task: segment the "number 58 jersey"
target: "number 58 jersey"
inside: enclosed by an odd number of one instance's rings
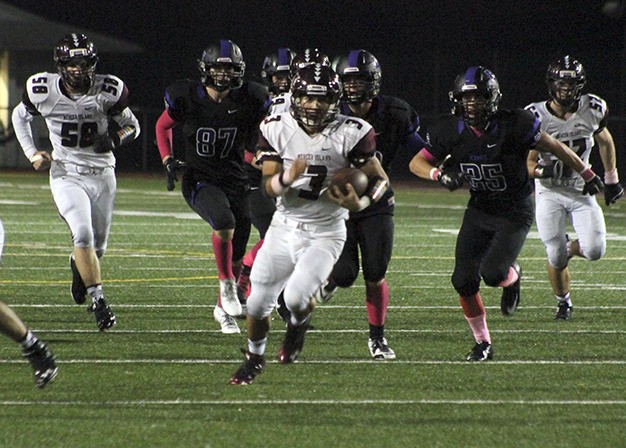
[[[541,122],[541,130],[573,149],[582,160],[588,165],[591,151],[594,145],[594,135],[605,128],[608,114],[608,109],[604,100],[592,94],[585,94],[580,97],[577,110],[566,120],[557,117],[548,107],[548,102],[538,102],[529,104],[526,109],[532,112]],[[585,183],[580,176],[571,169],[566,169],[563,176],[576,180],[576,187],[581,190]],[[540,153],[539,160],[544,164],[548,164],[558,159],[550,153]],[[550,179],[538,179],[539,183],[548,186],[552,185]]]
[[[53,158],[58,161],[79,165],[101,168],[115,165],[115,157],[111,151],[97,153],[100,143],[100,137],[108,132],[109,118],[115,120],[120,127],[128,125],[134,126],[138,134],[140,129],[138,121],[128,107],[128,91],[122,80],[112,75],[96,74],[93,84],[87,93],[70,97],[64,88],[59,74],[43,72],[31,76],[27,81],[21,104],[27,113],[20,112],[20,117],[30,122],[34,116],[41,116],[45,119],[53,149]]]

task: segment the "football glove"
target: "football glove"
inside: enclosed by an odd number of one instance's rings
[[[177,170],[183,168],[188,165],[184,162],[174,158],[175,157],[171,157],[166,160],[164,165],[166,170],[167,178],[167,191],[173,191],[175,186],[175,182],[178,181]]]
[[[115,150],[135,139],[136,135],[136,130],[134,126],[125,126],[122,128],[117,125],[113,126],[109,125],[107,133],[98,136],[98,143],[94,151],[97,153],[104,153]]]
[[[615,203],[616,201],[624,195],[624,190],[620,183],[614,184],[605,184],[604,197],[606,205],[608,206]]]
[[[586,182],[583,188],[582,193],[584,195],[588,194],[588,195],[592,196],[598,193],[604,189],[604,185],[601,179],[595,174],[590,180]]]
[[[461,187],[464,181],[463,174],[461,171],[454,169],[443,169],[440,174],[437,180],[442,186],[446,187],[449,191],[453,191]]]

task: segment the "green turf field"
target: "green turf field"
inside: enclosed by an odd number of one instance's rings
[[[546,277],[544,249],[533,228],[520,260],[524,270],[522,305],[510,319],[499,314],[499,289],[483,288],[495,353],[494,362],[473,364],[462,361],[474,342],[450,283],[455,237],[469,193],[403,186],[397,193],[395,250],[388,277],[391,295],[385,334],[399,359],[388,362],[373,362],[367,348],[367,319],[362,278],[352,289],[339,291],[329,303],[318,308],[299,363],[283,366],[275,358],[285,329],[277,317],[269,337],[267,370],[249,387],[230,386],[228,380],[241,361],[240,347],[246,346],[245,335],[222,335],[211,314],[218,290],[209,229],[186,205],[178,190],[168,194],[163,178],[119,176],[115,217],[107,254],[102,261],[105,291],[119,324],[106,334],[99,333],[92,315],[73,303],[69,293],[71,275],[66,262],[72,246],[66,226],[58,217],[48,189],[46,174],[0,172],[0,214],[7,234],[0,278],[0,295],[53,349],[60,365],[57,380],[42,391],[34,388],[31,370],[15,344],[5,337],[0,338],[0,447],[532,447],[626,447],[626,199],[605,212],[609,235],[606,258],[595,263],[572,260],[574,313],[571,322],[554,321],[555,303]]]

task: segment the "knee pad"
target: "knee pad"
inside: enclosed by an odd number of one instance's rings
[[[606,245],[604,243],[600,244],[593,245],[588,248],[581,246],[581,250],[585,258],[589,260],[594,261],[601,259],[605,253]]]
[[[479,279],[475,280],[470,278],[466,275],[458,274],[455,272],[452,277],[452,282],[453,286],[459,295],[465,297],[472,296],[479,291],[480,283]]]
[[[567,249],[566,245],[552,244],[548,243],[546,246],[547,260],[549,265],[557,269],[561,269],[565,268],[568,264],[568,260]]]
[[[332,279],[336,285],[342,288],[348,288],[354,284],[358,276],[358,268],[347,263],[338,262],[334,267],[331,276]]]
[[[93,247],[94,243],[94,238],[91,227],[85,224],[80,224],[73,228],[72,231],[73,246],[82,248]]]

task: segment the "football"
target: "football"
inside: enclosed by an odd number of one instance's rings
[[[339,187],[340,191],[345,194],[349,194],[345,186],[350,183],[359,197],[363,196],[367,190],[369,181],[367,175],[359,169],[352,167],[348,167],[340,170],[333,176],[330,182],[329,188],[335,186]]]

